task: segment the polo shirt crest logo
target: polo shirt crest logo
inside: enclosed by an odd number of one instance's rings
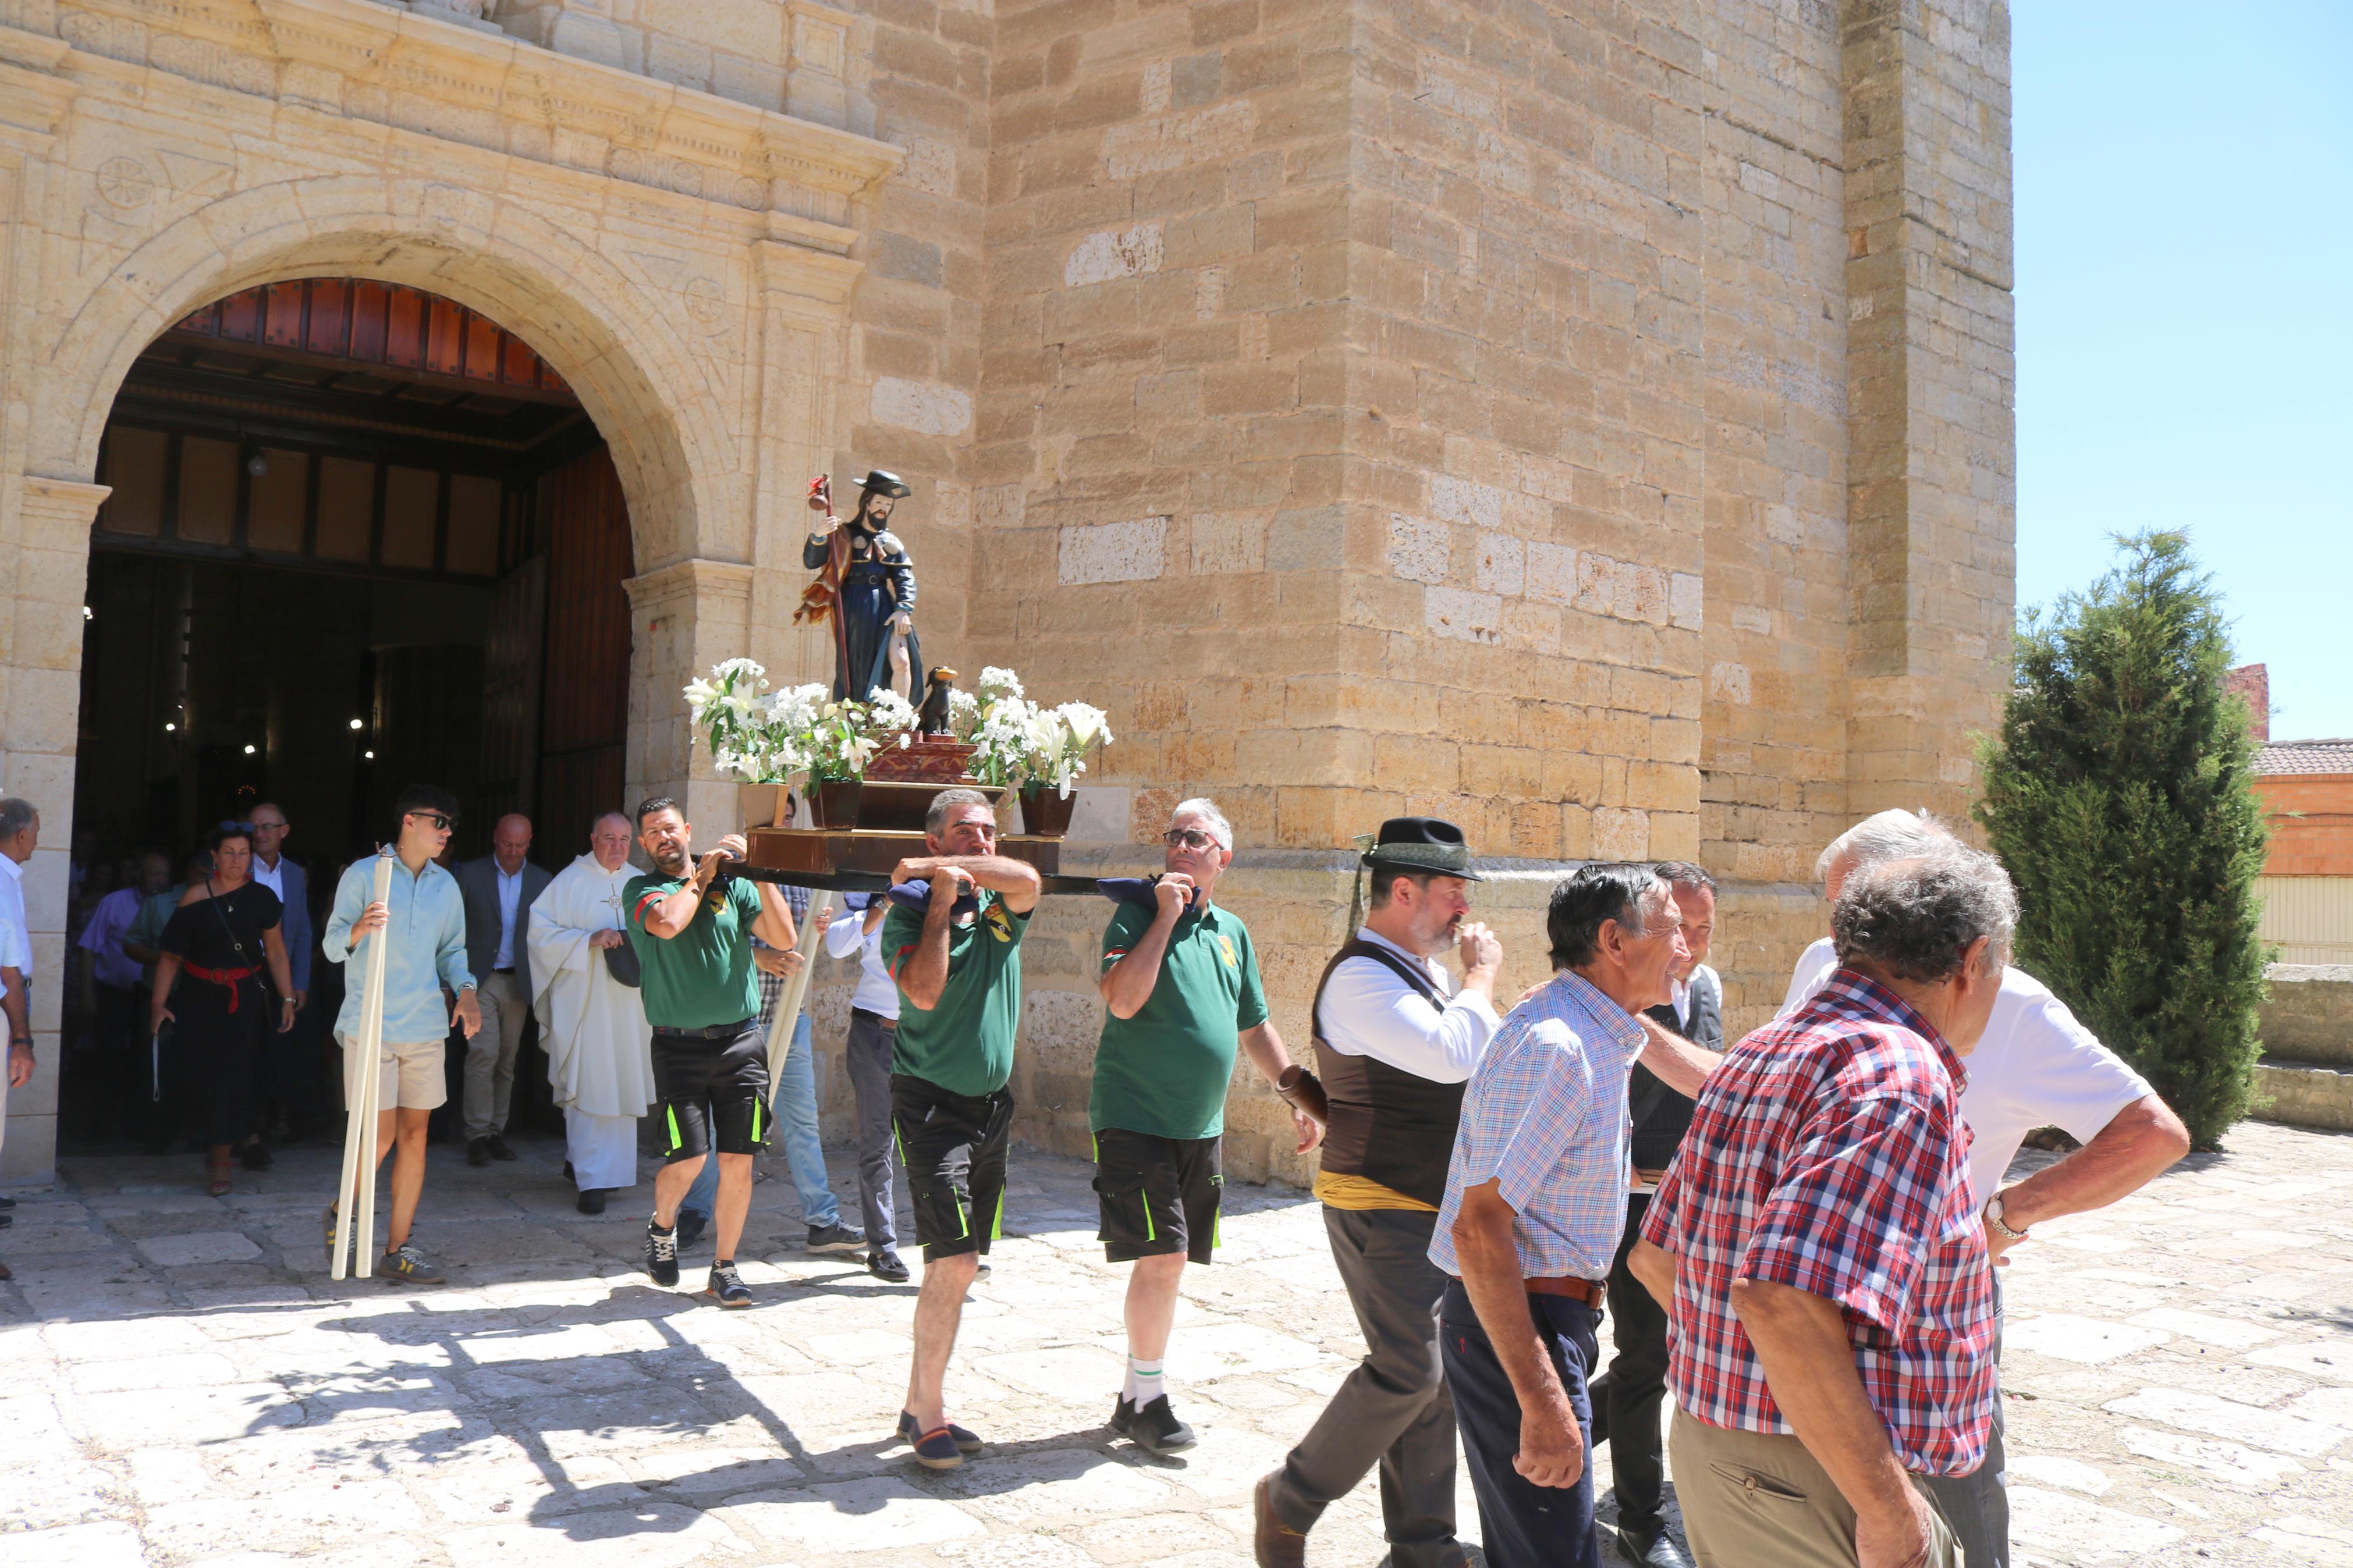
[[[1231,939],[1223,933],[1218,933],[1216,939],[1221,950],[1225,962],[1229,968],[1240,969],[1239,957],[1234,944]]]
[[[1001,904],[992,903],[986,911],[984,920],[992,936],[1001,943],[1011,942],[1012,931],[1009,920]]]

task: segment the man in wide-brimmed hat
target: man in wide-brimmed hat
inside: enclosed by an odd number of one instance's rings
[[[1487,926],[1467,921],[1470,883],[1482,879],[1459,827],[1433,817],[1398,817],[1360,844],[1371,887],[1366,918],[1325,967],[1311,1012],[1315,1057],[1330,1116],[1316,1187],[1335,1259],[1366,1340],[1366,1353],[1308,1434],[1255,1489],[1255,1551],[1261,1568],[1302,1563],[1306,1534],[1324,1509],[1378,1465],[1385,1525],[1395,1568],[1440,1568],[1468,1560],[1454,1532],[1456,1421],[1440,1370],[1433,1310],[1447,1281],[1428,1258],[1466,1083],[1499,1025],[1492,995],[1504,954]],[[1459,986],[1434,958],[1454,948],[1465,972]]]
[[[830,613],[834,618],[837,658],[836,696],[864,702],[875,689],[892,689],[913,703],[923,696],[915,672],[923,668],[912,622],[916,593],[914,575],[904,545],[887,525],[896,500],[909,497],[912,489],[894,473],[874,468],[863,479],[856,510],[847,520],[831,512],[828,491],[813,491],[811,506],[823,507],[827,515],[804,542],[804,566],[825,574],[808,591],[828,603],[828,610],[817,610],[808,594],[797,617]]]

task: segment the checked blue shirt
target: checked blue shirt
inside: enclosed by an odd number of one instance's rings
[[[1451,1233],[1464,1191],[1497,1179],[1501,1197],[1516,1214],[1512,1231],[1522,1273],[1525,1278],[1574,1277],[1599,1281],[1609,1275],[1623,1228],[1630,1173],[1628,1079],[1645,1037],[1641,1023],[1574,972],[1564,971],[1507,1016],[1470,1079],[1429,1257],[1443,1271],[1460,1278]]]

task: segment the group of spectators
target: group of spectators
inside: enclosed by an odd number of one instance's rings
[[[2113,1203],[2188,1152],[2187,1131],[2146,1083],[2008,958],[2018,905],[2002,867],[1926,816],[1897,810],[1860,823],[1823,852],[1831,935],[1806,951],[1776,1021],[1723,1050],[1720,983],[1704,963],[1716,919],[1712,879],[1694,865],[1589,865],[1555,888],[1546,918],[1553,977],[1495,1016],[1493,938],[1463,920],[1473,871],[1454,829],[1417,818],[1388,823],[1371,851],[1373,913],[1327,970],[1313,1011],[1330,1128],[1317,1191],[1370,1353],[1254,1500],[1257,1562],[1296,1568],[1317,1515],[1377,1464],[1394,1563],[1461,1564],[1452,1503],[1457,1430],[1480,1510],[1484,1560],[1499,1568],[1600,1562],[1589,1450],[1611,1444],[1619,1547],[1644,1565],[2002,1565],[2010,1561],[1999,1379],[2000,1293],[1995,1266],[2045,1220]],[[2055,1124],[2082,1146],[2023,1181],[2001,1184],[2027,1133]],[[1670,1447],[1689,1551],[1666,1530],[1662,1459]],[[1607,1304],[1617,1353],[1603,1373],[1597,1335]],[[1458,946],[1461,981],[1430,961]],[[1660,1413],[1672,1392],[1672,1438],[1662,1443]]]

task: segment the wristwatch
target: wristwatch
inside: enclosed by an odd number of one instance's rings
[[[2023,1242],[2029,1238],[2027,1231],[2013,1228],[2006,1223],[2004,1216],[2005,1211],[2001,1195],[1998,1194],[1989,1199],[1983,1208],[1983,1217],[1999,1236],[2012,1243]]]

